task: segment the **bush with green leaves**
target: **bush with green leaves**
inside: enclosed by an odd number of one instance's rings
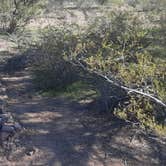
[[[101,22],[91,26],[84,35],[80,37],[81,39],[74,51],[71,55],[74,62],[85,70],[102,78],[112,86],[116,86],[117,88],[125,90],[128,94],[129,100],[127,105],[122,102],[118,103],[120,104],[114,112],[127,120],[136,121],[144,126],[158,130],[159,133],[164,133],[166,130],[165,124],[166,114],[166,106],[165,102],[166,96],[166,69],[165,60],[152,56],[148,50],[148,47],[153,46],[151,40],[156,40],[152,37],[151,32],[139,18],[123,11],[122,13],[114,13],[111,16],[111,21]]]
[[[53,27],[48,27],[43,30],[42,29],[40,43],[38,43],[37,48],[40,52],[37,57],[36,55],[33,67],[34,79],[40,89],[48,90],[49,89],[54,89],[59,90],[63,88],[64,88],[78,79],[78,74],[77,76],[78,71],[76,71],[76,68],[63,59],[65,52],[69,52],[76,43],[77,45],[77,40],[74,36],[74,34],[72,37],[72,31],[63,28],[59,29],[57,29]]]

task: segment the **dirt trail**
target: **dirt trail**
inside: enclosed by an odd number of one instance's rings
[[[11,161],[6,161],[5,164],[1,162],[0,165],[5,166],[13,166],[11,165],[19,166],[26,165],[24,166],[38,165],[47,166],[45,165],[52,166],[101,166],[106,164],[105,155],[104,151],[99,150],[101,145],[98,142],[96,137],[91,130],[86,128],[80,121],[80,118],[85,108],[76,103],[67,101],[66,99],[60,98],[50,99],[41,97],[35,94],[31,78],[28,71],[24,71],[22,72],[16,72],[15,74],[8,76],[4,76],[2,79],[7,89],[9,98],[7,111],[12,113],[14,117],[24,128],[20,136],[21,143],[22,147],[21,147],[16,151],[12,154]],[[118,163],[119,166],[122,165],[122,162],[114,160],[111,163],[116,165]],[[110,166],[110,160],[109,163]]]

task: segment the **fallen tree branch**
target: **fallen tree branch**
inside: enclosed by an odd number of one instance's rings
[[[84,70],[94,74],[94,73],[104,79],[111,84],[120,88],[123,89],[129,93],[132,93],[139,94],[145,97],[149,98],[162,106],[166,108],[166,104],[164,102],[157,98],[153,96],[153,94],[146,93],[138,90],[134,89],[121,85],[114,81],[109,78],[105,75],[96,71],[92,71],[84,66],[80,61],[76,61],[75,59],[74,63],[72,60],[72,64],[79,66]]]

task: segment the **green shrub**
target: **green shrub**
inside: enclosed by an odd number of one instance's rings
[[[72,52],[72,54],[77,56],[73,56],[73,60],[79,65],[84,67],[88,71],[97,75],[100,76],[107,81],[109,79],[113,82],[118,86],[120,90],[122,86],[128,88],[129,98],[128,105],[119,103],[124,106],[118,108],[115,114],[121,114],[124,119],[133,121],[135,120],[142,125],[156,130],[159,129],[158,133],[161,133],[165,131],[165,125],[166,111],[164,106],[162,106],[151,98],[146,96],[135,93],[130,93],[129,89],[133,89],[153,96],[164,102],[166,98],[166,67],[164,59],[157,58],[151,54],[148,50],[149,46],[154,46],[153,40],[149,28],[146,28],[145,24],[137,17],[125,12],[119,13],[113,13],[111,16],[111,21],[107,21],[95,22],[98,24],[93,24],[81,38],[81,42],[76,46],[80,49],[74,49],[79,51],[79,53]],[[115,89],[117,93],[119,93],[117,89]],[[112,86],[112,83],[109,85]],[[80,54],[82,55],[80,58]]]
[[[64,88],[78,79],[78,69],[76,72],[76,67],[73,66],[64,60],[64,54],[69,51],[69,47],[71,47],[71,43],[73,45],[76,39],[74,36],[71,31],[63,29],[55,29],[51,27],[44,29],[41,33],[41,37],[40,44],[38,44],[37,49],[39,50],[40,54],[34,58],[35,61],[33,66],[34,80],[37,84],[37,86],[41,89],[59,89]]]

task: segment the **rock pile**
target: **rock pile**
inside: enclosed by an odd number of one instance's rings
[[[10,114],[2,113],[4,114],[0,114],[0,142],[2,145],[4,141],[8,141],[9,137],[11,137],[15,135],[17,131],[19,131],[21,128],[21,126],[17,123],[14,122],[11,115]]]
[[[0,83],[0,145],[2,145],[7,141],[9,141],[9,138],[13,137],[17,132],[18,131],[22,128],[21,127],[18,123],[17,124],[14,120],[11,114],[7,112],[6,111],[6,105],[7,101],[6,88],[4,87],[3,86],[1,82]]]

